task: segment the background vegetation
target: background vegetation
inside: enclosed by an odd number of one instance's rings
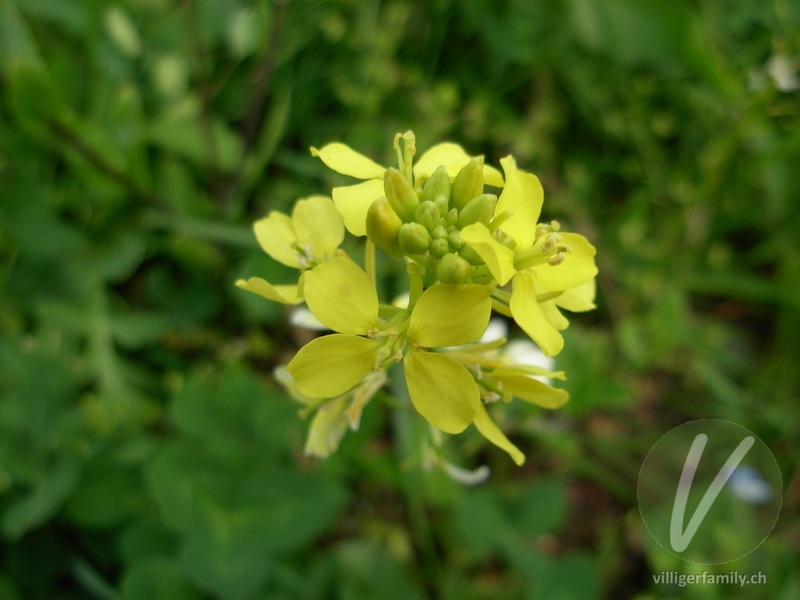
[[[683,0],[469,0],[104,1],[0,0],[0,599],[401,599],[799,598],[800,501],[797,336],[800,331],[800,131],[799,122],[800,5],[797,1]],[[492,479],[478,488],[463,488],[439,471],[425,472],[386,406],[370,405],[359,433],[347,435],[339,453],[323,463],[302,456],[305,423],[269,375],[299,344],[283,310],[233,287],[236,277],[257,274],[278,282],[285,274],[256,247],[249,225],[259,216],[342,182],[307,151],[335,139],[388,162],[394,133],[413,128],[420,148],[449,139],[495,163],[509,152],[543,180],[546,213],[589,237],[599,249],[599,309],[573,319],[558,366],[568,372],[571,403],[554,415],[520,406],[508,412],[504,427],[530,458],[523,469],[470,434],[454,440],[460,464],[492,466]],[[671,427],[696,418],[726,418],[754,430],[774,452],[784,477],[785,506],[774,533],[754,554],[717,570],[766,573],[766,586],[654,586],[650,572],[693,569],[658,548],[643,527],[636,504],[636,477],[646,450]]]

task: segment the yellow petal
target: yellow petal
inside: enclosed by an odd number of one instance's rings
[[[524,464],[525,460],[524,454],[512,443],[508,439],[505,435],[490,418],[482,403],[479,403],[479,407],[474,422],[481,434],[494,444],[507,452],[518,466]]]
[[[333,188],[332,194],[336,207],[342,216],[346,227],[354,236],[366,236],[366,218],[370,205],[378,198],[384,195],[383,180],[372,179],[356,185]]]
[[[440,166],[444,165],[447,169],[452,178],[471,158],[460,145],[449,142],[445,142],[432,147],[420,156],[413,168],[413,172],[415,181],[428,177]],[[451,168],[455,171],[450,173]]]
[[[500,161],[505,173],[506,185],[496,204],[495,215],[510,210],[514,214],[501,227],[502,231],[511,237],[517,244],[516,250],[523,250],[529,248],[533,243],[535,238],[536,224],[540,215],[543,199],[543,189],[538,179],[535,175],[517,169],[516,162],[512,156],[507,156]]]
[[[264,251],[275,260],[288,266],[296,268],[300,266],[297,252],[293,247],[297,240],[291,218],[284,214],[274,211],[265,218],[259,220],[254,223],[254,231],[258,242]]]
[[[514,252],[494,239],[486,226],[481,223],[476,223],[461,229],[461,239],[471,247],[484,261],[499,285],[505,285],[515,273],[514,262]]]
[[[370,279],[364,271],[350,259],[341,256],[325,262],[306,272],[303,291],[304,296],[310,310],[324,325],[337,332],[365,335],[379,326],[378,311],[379,306],[377,293]]]
[[[374,368],[381,341],[347,334],[331,334],[313,340],[301,348],[286,368],[291,375],[300,393],[311,398],[328,398],[337,396],[349,390],[362,381]]]
[[[445,356],[412,348],[406,354],[404,360],[404,371],[410,396],[416,410],[433,426],[447,433],[455,434],[463,431],[472,421],[480,406],[480,394],[478,386],[465,367]]]
[[[467,164],[472,157],[459,145],[451,142],[445,142],[432,147],[420,156],[413,168],[415,182],[428,177],[440,166],[444,165],[448,174],[453,178],[463,166]],[[483,172],[485,184],[497,187],[504,187],[503,178],[499,171],[489,165],[484,164]]]
[[[458,285],[438,284],[428,289],[421,295],[413,309],[408,330],[409,339],[421,346],[428,347],[454,346],[474,342],[481,338],[487,327],[491,311],[491,300],[484,285]]]
[[[517,273],[513,281],[513,290],[509,305],[514,319],[532,340],[538,344],[545,355],[552,356],[559,353],[563,347],[563,339],[560,333],[552,326],[543,313],[536,298],[536,287],[533,275],[524,271]]]
[[[253,292],[273,301],[293,305],[298,304],[304,300],[298,294],[298,285],[273,285],[261,278],[253,277],[247,280],[237,280],[235,285],[243,289]]]
[[[331,199],[323,196],[313,196],[296,202],[293,212],[292,220],[299,244],[304,247],[309,246],[313,258],[318,262],[332,258],[344,238],[344,226],[342,218]]]
[[[360,179],[382,178],[386,169],[365,156],[353,150],[349,147],[341,143],[330,143],[321,149],[311,148],[312,155],[320,158],[328,167],[337,172]]]
[[[533,365],[516,365],[512,366],[502,366],[495,369],[491,372],[491,377],[500,379],[504,376],[509,375],[511,376],[526,375],[541,377],[554,378],[562,380],[567,380],[564,371],[551,371],[547,369]]]
[[[318,409],[311,423],[305,447],[305,454],[325,458],[336,451],[349,425],[349,421],[343,412],[347,402],[347,397],[332,400]]]
[[[558,330],[564,330],[569,326],[569,322],[558,309],[554,301],[550,299],[550,301],[539,303],[539,306],[542,312],[549,323]]]
[[[557,306],[573,312],[583,312],[596,308],[594,301],[596,293],[596,281],[593,277],[591,280],[579,286],[570,289],[564,292],[554,300]]]
[[[569,395],[566,391],[549,386],[543,382],[521,374],[504,374],[498,377],[496,372],[490,375],[501,382],[503,391],[528,402],[544,408],[553,409],[558,408],[568,401]]]
[[[595,249],[583,235],[571,233],[561,233],[561,244],[568,244],[571,248],[572,252],[562,254],[565,258],[563,262],[555,266],[544,264],[535,267],[538,282],[549,291],[560,291],[569,289],[583,284],[595,277],[598,272],[594,262]]]
[[[483,172],[485,185],[488,185],[500,188],[504,187],[505,183],[504,179],[500,171],[490,165],[484,164]]]

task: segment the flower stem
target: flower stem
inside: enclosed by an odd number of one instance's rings
[[[407,263],[407,271],[409,278],[410,287],[409,292],[409,300],[408,309],[412,310],[423,291],[423,281],[419,265],[410,259]]]
[[[405,386],[398,377],[396,384],[391,387],[395,396],[405,396],[406,405],[393,411],[393,424],[395,447],[400,467],[400,479],[402,490],[406,503],[407,516],[417,552],[417,562],[423,585],[430,598],[442,597],[443,567],[436,551],[435,532],[425,510],[425,500],[422,492],[423,486],[421,470],[415,466],[407,466],[419,449],[419,431],[417,430],[413,412],[408,409],[409,400]]]
[[[376,282],[376,267],[375,244],[367,238],[365,249],[365,269],[374,287],[377,287]]]

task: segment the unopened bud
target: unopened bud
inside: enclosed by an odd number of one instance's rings
[[[430,244],[429,248],[430,254],[436,258],[440,258],[450,252],[450,247],[446,239],[434,239]]]
[[[460,211],[474,198],[482,194],[484,185],[483,168],[484,158],[480,156],[472,159],[461,169],[452,182],[451,199],[451,205]]]
[[[449,199],[451,191],[451,183],[450,176],[448,175],[444,166],[439,166],[423,185],[423,201],[434,201],[438,196],[442,196],[446,199]]]
[[[491,220],[497,201],[497,197],[493,194],[481,194],[473,199],[459,212],[458,221],[458,226],[462,228],[474,223],[479,222],[488,226]]]
[[[458,221],[458,211],[453,207],[445,216],[445,220],[448,226],[452,226],[453,227],[457,225]]]
[[[419,199],[413,187],[400,171],[394,168],[390,168],[386,170],[384,178],[384,189],[386,197],[394,210],[403,221],[407,223],[412,221],[416,210],[419,205]]]
[[[435,227],[439,224],[440,218],[439,210],[436,204],[431,201],[423,201],[416,210],[414,220],[425,227],[429,231],[433,231]]]
[[[449,244],[451,248],[455,251],[459,249],[463,246],[463,242],[460,235],[460,232],[456,230],[449,233],[447,239]]]
[[[400,247],[405,254],[417,255],[422,254],[427,250],[431,240],[431,236],[425,227],[417,223],[405,223],[400,227],[399,234],[399,241]]]
[[[443,239],[447,237],[447,231],[444,226],[440,224],[435,227],[432,232],[432,237],[435,239]]]
[[[484,285],[488,285],[493,281],[493,277],[487,265],[483,264],[472,267],[472,273],[470,278],[472,282],[477,284]]]
[[[371,204],[366,217],[366,230],[368,239],[378,247],[395,257],[400,257],[404,255],[399,243],[399,232],[402,225],[402,221],[395,212],[385,197],[380,197]]]
[[[434,200],[434,202],[437,206],[439,210],[440,215],[447,215],[449,208],[449,197],[442,195],[438,195]]]
[[[458,253],[459,255],[472,265],[478,265],[485,264],[483,260],[480,256],[472,247],[467,244],[464,244],[459,248]]]
[[[452,284],[461,284],[465,282],[472,272],[472,267],[462,258],[456,254],[452,253],[447,253],[441,260],[437,268],[437,277],[440,282]]]

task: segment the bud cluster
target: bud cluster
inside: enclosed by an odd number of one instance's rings
[[[373,243],[394,257],[409,256],[420,265],[426,288],[436,283],[462,284],[466,283],[491,284],[492,276],[481,257],[461,239],[460,230],[469,225],[480,222],[490,228],[498,196],[484,192],[483,157],[476,157],[469,161],[458,173],[452,181],[445,167],[441,166],[416,189],[402,172],[394,168],[387,169],[384,176],[384,196],[374,201],[368,211],[366,225],[367,236]]]

